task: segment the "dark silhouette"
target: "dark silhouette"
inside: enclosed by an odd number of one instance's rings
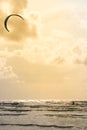
[[[8,16],[7,16],[4,22],[4,26],[7,31],[10,32],[7,26],[8,21],[10,17],[14,16],[18,16],[20,18],[24,20],[23,17],[17,14],[12,14]]]
[[[75,105],[75,103],[76,102],[72,101],[72,105]]]

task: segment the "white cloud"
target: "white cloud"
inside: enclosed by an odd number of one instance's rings
[[[12,67],[9,65],[7,65],[6,60],[5,58],[0,58],[0,80],[3,79],[17,79],[17,75],[13,72]]]
[[[22,12],[25,17],[25,21],[23,21],[17,20],[18,23],[11,23],[13,27],[17,26],[15,31],[15,28],[14,31],[10,33],[4,31],[0,33],[1,37],[1,38],[6,39],[1,42],[0,47],[2,48],[0,51],[0,55],[7,58],[10,57],[19,56],[24,58],[25,59],[29,62],[41,63],[48,64],[53,64],[78,63],[80,62],[84,64],[86,60],[87,56],[87,49],[86,42],[87,44],[87,39],[84,35],[85,33],[82,21],[85,21],[85,17],[86,15],[84,11],[85,11],[85,9],[81,11],[81,9],[80,11],[81,6],[79,6],[77,11],[77,5],[76,8],[73,4],[72,8],[68,7],[68,6],[64,8],[54,10],[52,15],[49,11],[49,15],[43,14],[47,16],[42,16],[43,30],[42,36],[43,37],[37,38],[39,34],[41,34],[40,27],[41,29],[41,21],[38,13],[32,11],[27,13],[28,9],[27,7],[28,1],[24,0],[23,2],[19,1],[20,4],[19,9],[17,6],[18,12],[22,11],[24,12]],[[14,4],[12,5],[17,5],[17,2],[9,0],[10,6],[12,2]],[[16,7],[14,7],[10,10],[14,12]],[[7,45],[7,50],[2,50],[4,47],[5,49]],[[13,17],[14,21],[17,21],[14,19]],[[37,39],[33,39],[36,37]],[[24,25],[24,26],[21,25],[25,24]],[[3,15],[5,16],[2,12]],[[8,39],[7,41],[5,40]]]

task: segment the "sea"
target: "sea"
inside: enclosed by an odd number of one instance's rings
[[[0,130],[87,130],[87,101],[68,101],[50,100],[19,100],[17,101],[0,101]]]

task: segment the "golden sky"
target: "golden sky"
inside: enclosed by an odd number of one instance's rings
[[[77,99],[82,100],[87,98],[86,89],[87,91],[87,1],[85,0],[27,0],[0,0],[0,6],[1,4],[0,13],[0,100],[7,99],[11,100],[12,99],[70,99]],[[15,14],[20,14],[24,19],[23,20],[13,15],[8,21],[8,27],[10,31],[9,33],[4,27],[4,21],[7,16],[11,14]]]

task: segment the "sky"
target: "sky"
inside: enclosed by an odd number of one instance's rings
[[[0,100],[21,100],[25,99],[26,100],[33,99],[33,100],[37,99],[39,100],[44,99],[73,100],[86,100],[87,98],[87,39],[87,1],[85,0],[26,0],[0,0],[0,6],[1,4],[0,13]],[[24,20],[20,19],[19,17],[15,16],[10,17],[8,21],[8,28],[10,32],[7,31],[4,26],[4,19],[11,14],[18,14],[22,16]]]

